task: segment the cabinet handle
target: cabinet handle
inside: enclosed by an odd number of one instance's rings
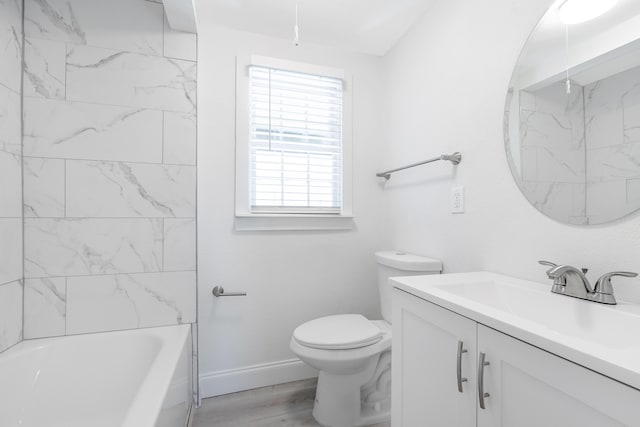
[[[459,393],[463,393],[462,383],[467,381],[467,378],[462,378],[462,354],[469,351],[463,348],[463,341],[459,340],[458,342],[457,357],[457,385]]]
[[[484,392],[484,367],[491,364],[485,360],[486,354],[482,352],[479,353],[478,376],[478,393],[479,405],[481,409],[485,410],[485,399],[491,395]]]

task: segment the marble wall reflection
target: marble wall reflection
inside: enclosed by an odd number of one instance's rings
[[[585,121],[588,141],[587,152],[587,212],[591,222],[598,223],[612,220],[632,212],[640,208],[640,66],[585,86]]]
[[[25,337],[29,338],[195,322],[196,108],[196,36],[169,29],[161,2],[141,0],[25,0],[24,136],[25,286]]]
[[[570,95],[566,94],[564,82],[559,82],[534,92],[520,91],[520,141],[521,169],[523,188],[534,205],[547,215],[572,223],[586,223],[585,201],[585,154],[586,150],[584,124],[584,99],[582,87],[574,85]]]
[[[0,0],[0,86],[0,261],[0,353],[22,340],[23,297],[22,278],[22,206],[21,107],[22,22],[22,0]]]
[[[640,208],[640,66],[584,86],[573,83],[571,93],[567,96],[564,82],[559,82],[536,91],[520,91],[520,174],[523,191],[536,208],[553,218],[572,224],[597,224],[617,219]]]

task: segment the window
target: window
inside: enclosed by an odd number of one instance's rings
[[[238,60],[237,101],[236,217],[291,217],[306,218],[351,217],[351,180],[350,95],[344,72],[268,58],[252,57],[248,63]],[[295,228],[301,227],[299,219]]]
[[[342,205],[342,80],[334,78],[258,66],[249,66],[249,86],[250,206],[251,212],[282,212],[303,213],[308,212],[339,213]]]

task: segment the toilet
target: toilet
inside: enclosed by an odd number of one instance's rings
[[[398,276],[437,274],[442,273],[442,261],[398,251],[381,251],[374,254],[378,267],[378,281],[382,316],[383,320],[370,320],[359,314],[345,314],[328,316],[309,321],[296,328],[290,342],[290,348],[302,361],[319,371],[313,416],[321,425],[331,427],[352,427],[378,423],[388,420],[390,416],[391,392],[391,339],[392,293],[388,278]]]

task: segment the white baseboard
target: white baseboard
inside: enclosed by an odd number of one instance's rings
[[[317,370],[310,367],[298,359],[289,359],[280,361],[245,367],[221,371],[217,371],[200,374],[200,388],[201,398],[205,398],[272,385],[312,378],[317,376]]]

